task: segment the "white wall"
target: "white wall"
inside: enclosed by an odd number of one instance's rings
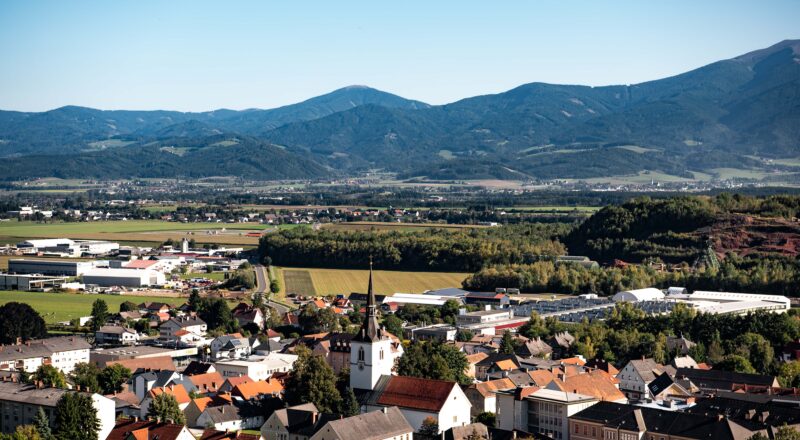
[[[98,439],[105,439],[115,426],[116,418],[115,410],[116,406],[113,400],[98,394],[92,394],[93,406],[97,412],[97,417],[100,422],[100,427],[98,435]]]

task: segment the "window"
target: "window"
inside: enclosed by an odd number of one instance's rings
[[[360,362],[364,362],[365,358],[365,353],[363,347],[360,347],[358,353],[358,361]]]
[[[384,351],[382,347],[379,353],[379,357],[381,361],[382,360],[384,359]]]

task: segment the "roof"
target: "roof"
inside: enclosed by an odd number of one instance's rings
[[[46,407],[55,407],[56,403],[62,396],[71,391],[55,388],[44,388],[38,389],[32,385],[15,382],[0,381],[0,400],[40,405]]]
[[[285,389],[279,381],[270,379],[269,380],[251,381],[236,385],[231,392],[232,394],[240,396],[244,399],[249,400],[260,396],[261,395],[272,395],[281,393]]]
[[[101,326],[97,333],[114,334],[120,335],[126,333],[136,334],[136,331],[132,329],[126,327],[113,325],[105,325]]]
[[[149,393],[152,398],[154,398],[161,394],[166,394],[174,396],[178,404],[188,404],[191,400],[186,389],[181,383],[177,385],[173,385],[166,387],[160,387],[151,389]]]
[[[156,260],[132,260],[128,264],[124,265],[124,268],[129,269],[147,269],[159,262]]]
[[[366,309],[366,314],[359,332],[351,340],[355,342],[375,342],[386,339],[378,323],[377,316],[377,304],[373,289],[373,278],[372,263],[370,260],[370,267],[367,298]]]
[[[211,368],[212,370],[213,364],[209,363],[205,363],[198,361],[191,361],[188,366],[184,369],[183,374],[188,376],[197,375],[208,373]]]
[[[403,376],[391,376],[383,375],[378,381],[370,399],[379,405],[413,409],[432,412],[441,410],[454,387],[458,386],[456,382]]]
[[[605,360],[591,359],[584,364],[587,368],[603,370],[613,376],[616,376],[620,371],[611,363]]]
[[[657,362],[651,358],[639,359],[631,360],[628,365],[632,367],[647,384],[652,381],[658,376],[666,370],[665,366]]]
[[[214,423],[222,423],[226,422],[237,421],[241,419],[238,409],[234,404],[226,404],[224,405],[208,407],[202,412]]]
[[[393,438],[402,434],[413,433],[414,429],[405,418],[399,408],[394,406],[377,411],[370,412],[342,419],[330,421],[321,428],[320,431],[326,430],[335,434],[338,439],[380,440],[391,437]]]
[[[260,440],[262,437],[259,435],[251,434],[247,434],[240,431],[230,432],[232,431],[219,431],[212,429],[206,429],[198,440]]]
[[[717,370],[708,370],[688,368],[677,368],[675,375],[676,378],[687,378],[697,386],[702,389],[707,390],[724,390],[728,391],[733,389],[735,385],[752,385],[769,387],[773,386],[777,383],[777,379],[773,376],[741,373]]]
[[[608,427],[641,433],[645,431],[673,437],[720,440],[749,438],[753,433],[727,418],[674,411],[667,411],[648,407],[644,407],[608,402],[600,402],[581,411],[570,417],[571,419],[594,422]]]
[[[600,370],[594,370],[590,372],[568,376],[561,379],[555,379],[552,383],[556,387],[562,391],[575,393],[592,396],[602,401],[627,401],[626,397],[616,386],[610,375],[604,371]]]
[[[455,426],[445,432],[444,435],[445,440],[470,440],[474,439],[478,440],[489,439],[489,432],[487,426],[479,422],[474,423],[461,426]]]
[[[487,397],[493,394],[493,392],[497,390],[510,389],[516,388],[516,384],[511,380],[507,378],[497,379],[479,383],[471,385],[468,388],[474,389],[483,396]]]
[[[616,302],[623,301],[630,301],[634,302],[662,300],[665,296],[661,290],[654,288],[644,288],[642,289],[637,289],[619,292],[613,296],[612,300]]]
[[[190,381],[196,388],[199,393],[211,393],[216,392],[223,383],[225,379],[217,372],[213,372],[211,373],[207,373],[189,376]]]
[[[556,375],[549,370],[534,370],[527,372],[533,382],[533,384],[539,387],[544,387],[555,379],[556,379]]]
[[[226,382],[230,387],[232,389],[241,384],[254,381],[249,376],[245,375],[241,376],[231,377],[226,378]]]
[[[476,364],[479,363],[490,356],[487,353],[483,352],[479,352],[474,354],[468,355],[466,356],[468,363],[472,364]]]
[[[179,328],[184,328],[192,326],[199,326],[206,325],[205,321],[198,317],[182,317],[178,318],[171,318],[166,322],[171,323],[177,324]]]
[[[51,357],[54,353],[79,350],[88,350],[92,347],[85,339],[73,336],[57,337],[28,341],[22,344],[16,345],[0,345],[0,361],[11,361],[15,360],[42,357]]]
[[[144,370],[166,370],[175,371],[175,365],[171,356],[159,356],[157,357],[135,359],[125,359],[109,361],[105,362],[105,366],[118,365],[124,366],[133,372],[141,369]]]
[[[185,429],[187,428],[183,425],[168,423],[161,423],[154,420],[146,420],[140,421],[132,419],[118,419],[114,428],[105,439],[108,440],[129,440],[131,434],[137,440],[143,439],[144,440],[156,439],[161,440],[176,440]]]

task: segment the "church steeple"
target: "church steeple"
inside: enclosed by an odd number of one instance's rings
[[[352,339],[356,341],[367,342],[374,342],[382,339],[382,332],[378,325],[377,314],[377,306],[373,288],[373,267],[372,258],[370,258],[370,267],[366,309],[366,315],[358,334]]]

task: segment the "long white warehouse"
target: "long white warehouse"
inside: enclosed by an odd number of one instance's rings
[[[9,262],[8,272],[14,274],[38,274],[60,276],[79,276],[88,271],[94,268],[94,263],[90,261],[68,261],[41,259],[11,259]]]
[[[83,273],[82,279],[84,284],[94,284],[105,287],[113,286],[136,287],[163,285],[165,282],[165,277],[163,273],[150,270],[96,268]]]

